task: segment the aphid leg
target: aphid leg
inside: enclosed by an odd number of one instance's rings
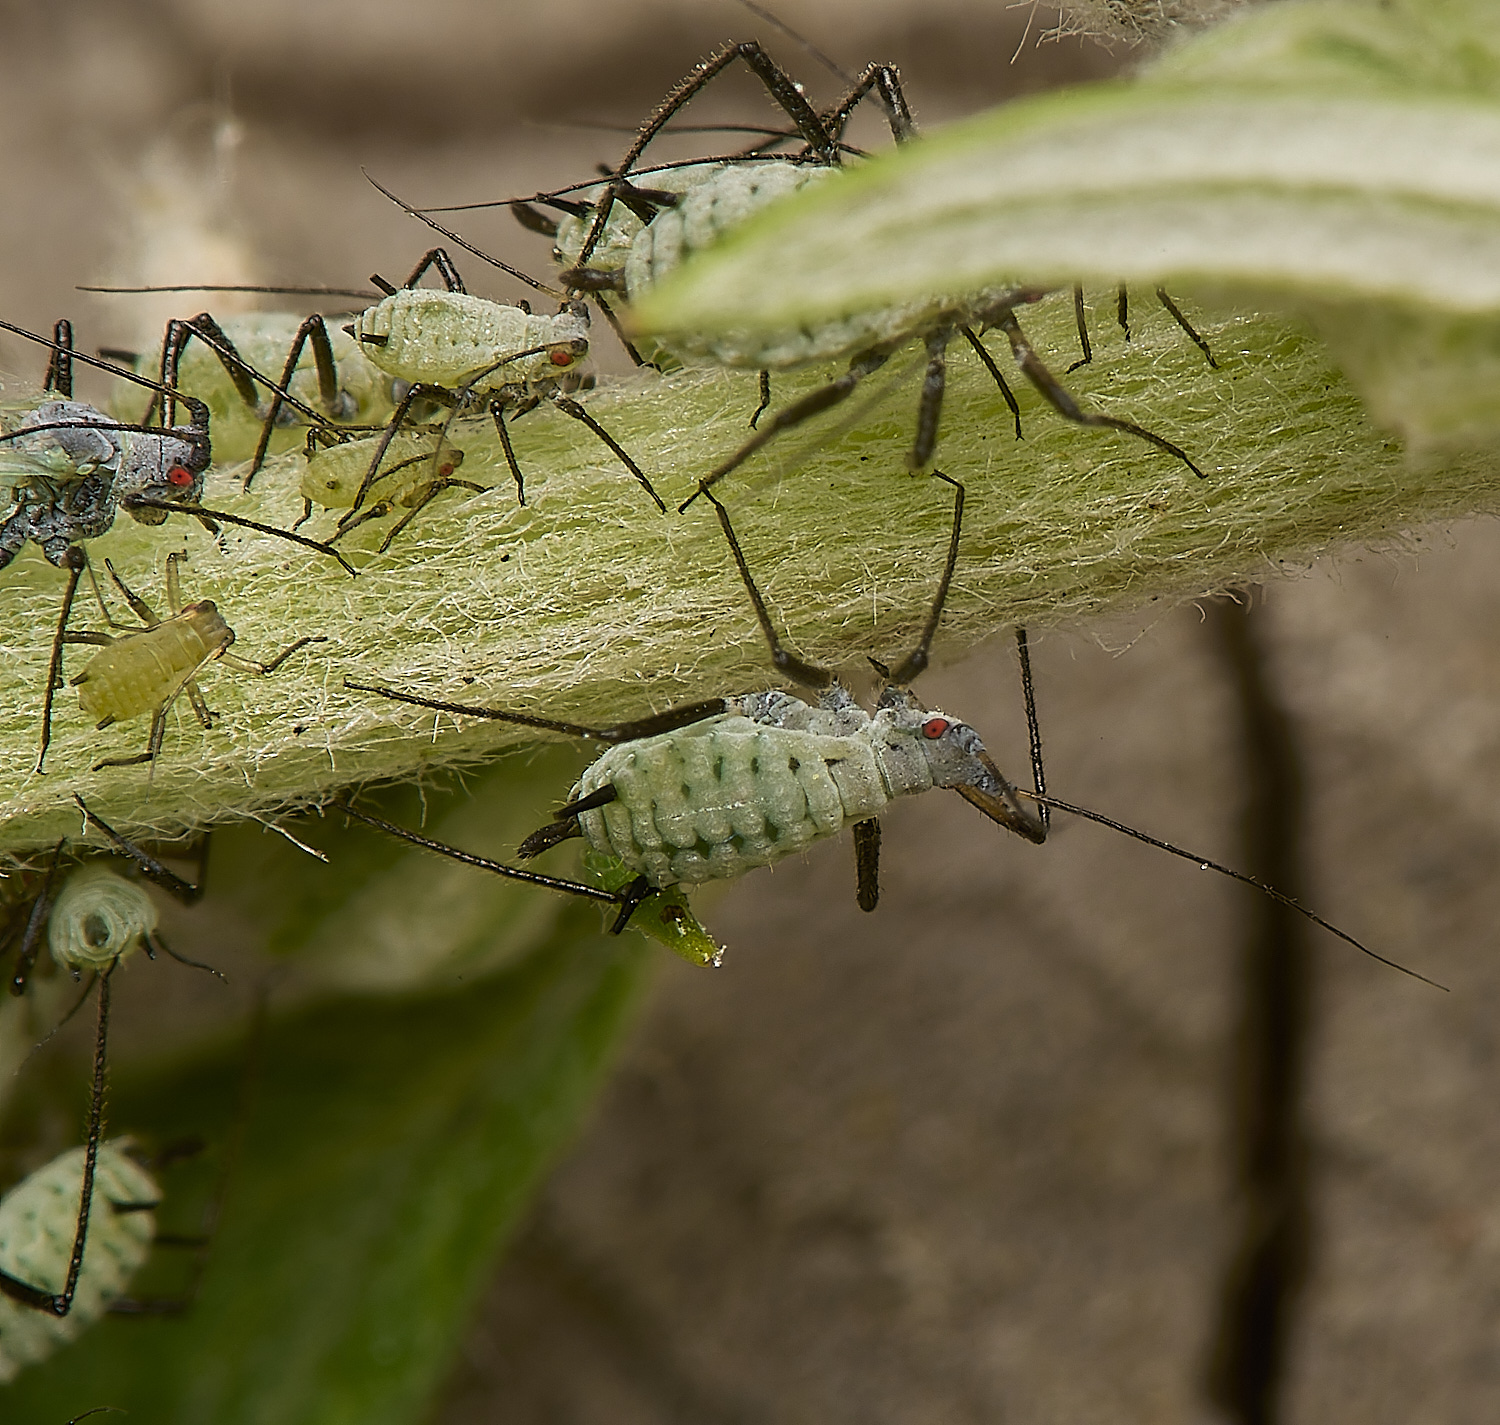
[[[744,585],[753,605],[757,619],[769,645],[773,664],[777,670],[802,685],[817,689],[828,689],[835,680],[829,670],[805,661],[784,647],[771,620],[763,598],[753,579],[725,507],[706,487],[699,487],[713,505]]]
[[[725,699],[715,698],[668,709],[657,714],[604,729],[479,706],[455,704],[404,693],[374,685],[361,684],[345,678],[345,688],[377,694],[390,700],[460,715],[476,716],[613,744],[648,737],[675,730],[723,713],[726,709]]]
[[[698,490],[678,507],[680,513],[685,511],[697,498],[783,431],[846,400],[861,380],[885,364],[890,354],[889,348],[881,346],[855,356],[844,375],[811,392],[780,411],[751,438],[700,482]]]
[[[1065,369],[1069,374],[1083,366],[1092,363],[1093,355],[1088,328],[1083,286],[1076,284],[1073,288],[1073,298],[1076,328],[1082,356]]]
[[[871,92],[875,93],[886,116],[894,140],[898,145],[916,136],[917,129],[901,84],[898,70],[889,65],[873,63],[866,68],[850,90],[833,109],[822,116],[826,129],[835,140],[840,140],[854,108]]]
[[[477,493],[487,493],[491,487],[482,486],[470,481],[448,477],[441,477],[422,488],[422,492],[410,509],[389,531],[379,547],[380,554],[386,552],[394,541],[426,506],[441,493],[451,488],[461,488]]]
[[[196,864],[195,879],[190,882],[178,876],[141,848],[121,835],[92,811],[80,796],[75,793],[74,800],[85,817],[86,824],[104,835],[118,854],[134,862],[142,875],[184,905],[191,905],[200,900],[205,891],[209,838],[206,834],[200,838],[194,850]]]
[[[9,982],[10,992],[14,997],[24,993],[31,971],[41,947],[43,932],[54,901],[53,888],[66,839],[62,838],[55,847],[40,889],[30,908],[18,955]]]
[[[857,901],[861,910],[871,912],[876,909],[879,897],[879,854],[881,839],[880,819],[874,817],[854,823],[853,830],[857,886]]]
[[[428,270],[436,269],[448,292],[466,293],[466,288],[447,251],[441,247],[435,247],[427,252],[415,266],[402,285],[409,290],[415,288]]]
[[[574,269],[561,275],[565,285],[575,285],[571,280],[583,270],[603,234],[620,188],[647,146],[678,111],[735,60],[742,60],[763,83],[771,98],[782,108],[812,150],[829,166],[840,163],[839,147],[796,83],[772,60],[755,40],[728,45],[695,68],[693,72],[677,84],[638,133],[596,207],[595,218],[581,248]]]
[[[1055,410],[1067,420],[1089,427],[1114,429],[1134,435],[1179,459],[1201,479],[1206,475],[1179,446],[1135,423],[1122,419],[1082,410],[1073,397],[1042,362],[1022,330],[1015,316],[1012,302],[999,302],[985,314],[986,323],[1000,328],[1007,336],[1017,363],[1033,385]],[[1016,300],[1030,300],[1029,295],[1023,294]]]
[[[182,690],[202,728],[208,730],[212,728],[216,716],[208,707],[196,680],[190,680]]]
[[[749,424],[752,429],[757,428],[760,417],[769,406],[771,398],[771,376],[769,370],[764,369],[759,372],[759,403],[750,419]]]
[[[73,394],[73,369],[72,358],[73,336],[71,324],[67,319],[59,319],[54,326],[54,341],[56,345],[51,354],[43,380],[43,390],[69,400]]]
[[[445,388],[416,382],[405,393],[378,441],[371,463],[356,494],[349,514],[340,521],[341,526],[358,511],[378,475],[381,463],[391,443],[414,404],[424,400],[432,401],[451,409],[456,409],[459,399]]]
[[[497,395],[490,400],[488,408],[493,418],[500,441],[517,490],[518,504],[525,506],[524,485],[524,477],[515,454],[509,433],[505,426],[504,417],[508,404],[505,398]],[[524,414],[524,410],[517,413]]]
[[[163,343],[159,382],[168,389],[163,422],[169,426],[174,422],[181,355],[188,342],[195,336],[215,354],[245,405],[252,411],[259,410],[259,399],[251,368],[210,313],[204,312],[189,320],[173,319],[169,321]]]
[[[1015,635],[1027,724],[1030,756],[1032,766],[1034,789],[1039,796],[1046,796],[1046,784],[1040,723],[1037,712],[1027,632],[1023,626],[1016,626]],[[1050,807],[1044,802],[1038,802],[1038,816],[1044,830],[1050,826]]]
[[[887,681],[891,684],[907,687],[928,665],[930,648],[943,612],[957,561],[965,499],[965,486],[940,470],[933,470],[930,475],[954,487],[954,511],[947,558],[935,597],[917,645]]]
[[[164,739],[167,712],[180,692],[180,687],[153,713],[147,748],[144,752],[130,757],[101,759],[91,765],[91,771],[97,771],[106,767],[139,765],[149,763],[154,764],[159,755]],[[115,720],[110,718],[98,724],[102,728]]]
[[[946,385],[946,351],[953,335],[953,328],[946,326],[926,335],[925,342],[928,359],[918,409],[917,428],[912,447],[906,457],[907,468],[914,471],[924,469],[931,460],[936,443]]]
[[[62,1292],[48,1292],[0,1270],[0,1293],[24,1305],[58,1317],[65,1317],[71,1309],[85,1253],[99,1147],[102,1134],[107,1041],[112,967],[99,977],[98,1018],[93,1068],[91,1101],[78,1216],[68,1270]]]
[[[565,840],[580,837],[583,833],[578,822],[578,816],[585,811],[593,810],[617,800],[618,794],[613,784],[605,784],[589,794],[558,809],[552,822],[527,836],[516,849],[520,859],[532,859],[551,847]]]
[[[647,492],[661,513],[666,513],[666,506],[652,486],[648,478],[624,449],[578,402],[554,390],[551,397],[553,404],[564,413],[585,424],[620,460]]]
[[[1218,369],[1218,365],[1205,338],[1196,330],[1175,302],[1163,287],[1157,286],[1156,293],[1158,299],[1177,324],[1200,350],[1211,368]]]
[[[649,364],[628,336],[613,309],[600,292],[596,291],[591,294],[591,298],[604,316],[613,333],[634,365],[639,367]]]
[[[611,892],[580,882],[544,875],[483,858],[419,835],[357,810],[347,796],[331,803],[346,814],[388,834],[465,864],[510,878],[608,904],[621,906],[622,918],[615,923],[621,930],[629,915],[646,896],[636,893],[639,881],[619,892]],[[648,887],[646,894],[653,894],[654,890]]]
[[[156,627],[161,621],[152,608],[129,588],[115,570],[111,561],[107,557],[105,563],[107,572],[127,603],[146,628]],[[174,614],[180,612],[180,582],[176,577],[176,563],[184,557],[179,551],[168,555],[168,594],[170,611]],[[106,617],[111,627],[124,627],[110,617],[106,608]]]
[[[287,658],[305,646],[328,641],[327,636],[307,636],[299,639],[284,649],[268,662],[247,659],[227,652],[220,655],[220,662],[241,672],[257,675],[266,675],[274,672]]]
[[[281,389],[288,389],[296,374],[305,346],[311,342],[318,380],[320,400],[330,417],[338,415],[338,377],[330,339],[322,315],[312,314],[302,322],[290,346],[278,384]],[[248,491],[255,475],[262,469],[271,438],[284,403],[278,390],[273,393],[249,470],[243,480],[242,488]]]
[[[354,578],[358,573],[348,561],[328,544],[283,529],[219,510],[211,510],[193,503],[163,501],[141,496],[129,496],[121,503],[126,512],[139,508],[161,509],[171,513],[182,513],[195,516],[213,532],[217,533],[212,522],[217,520],[290,541],[332,557]]]
[[[644,874],[640,874],[626,887],[619,894],[621,908],[608,933],[618,935],[623,932],[636,909],[652,895],[656,894],[657,888],[652,886]]]
[[[36,774],[43,774],[45,757],[50,743],[52,716],[56,690],[62,685],[63,646],[66,641],[67,625],[79,581],[87,559],[80,547],[71,546],[66,551],[65,559],[68,572],[68,580],[55,632],[47,673],[39,748],[35,769]]]
[[[1126,342],[1131,341],[1131,332],[1129,322],[1129,305],[1128,286],[1122,282],[1117,289],[1117,323],[1123,332]]]
[[[1023,437],[1020,408],[1014,393],[997,365],[971,327],[963,324],[959,329],[979,358],[995,382],[1014,420],[1015,438],[1020,441]]]

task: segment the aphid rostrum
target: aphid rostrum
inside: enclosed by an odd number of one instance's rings
[[[236,635],[211,600],[182,603],[179,568],[187,556],[175,551],[167,556],[165,580],[168,614],[164,619],[128,587],[106,560],[109,576],[143,624],[137,628],[108,620],[117,633],[70,631],[64,636],[69,643],[94,645],[102,648],[70,682],[79,689],[80,705],[99,731],[149,712],[152,718],[147,750],[132,757],[101,759],[92,769],[155,761],[161,750],[168,712],[179,697],[185,695],[203,728],[211,728],[213,719],[196,680],[208,663],[217,662],[243,673],[261,676],[272,673],[291,655],[309,644],[328,641],[320,635],[302,637],[265,663],[229,653]]]
[[[191,416],[187,425],[154,426],[122,422],[88,404],[71,400],[71,364],[78,360],[167,395],[169,406],[176,394],[153,381],[71,349],[71,332],[63,322],[52,340],[0,320],[0,327],[53,350],[47,373],[51,394],[30,410],[8,419],[0,440],[0,568],[7,566],[27,543],[35,543],[50,562],[69,574],[52,642],[36,770],[42,771],[49,742],[55,690],[61,686],[63,648],[77,587],[88,561],[82,543],[105,533],[123,510],[139,523],[159,526],[172,512],[191,515],[216,534],[219,521],[285,539],[335,558],[352,576],[355,571],[341,555],[324,543],[241,516],[203,506],[200,501],[211,456],[208,408],[192,397],[181,397]]]
[[[1020,789],[1003,776],[974,728],[945,712],[924,708],[909,686],[925,667],[955,570],[962,524],[964,487],[943,472],[933,472],[955,491],[953,526],[944,571],[917,645],[894,672],[875,664],[885,682],[873,714],[862,708],[829,670],[807,662],[782,645],[722,503],[709,494],[778,673],[821,694],[816,706],[780,691],[708,699],[612,727],[592,727],[528,713],[443,701],[346,679],[346,686],[392,700],[462,716],[487,718],[607,744],[605,752],[585,771],[552,821],[523,841],[518,854],[526,860],[577,836],[637,872],[633,882],[613,892],[467,854],[367,815],[343,798],[342,809],[382,830],[482,869],[617,906],[612,931],[621,931],[638,905],[663,888],[738,876],[852,828],[859,906],[872,911],[878,902],[879,814],[893,799],[938,788],[953,789],[997,824],[1036,844],[1046,840],[1051,809],[1079,816],[1259,889],[1382,963],[1393,964],[1282,893],[1244,874],[1098,813],[1054,798],[1044,791],[1025,637],[1017,639],[1032,736],[1035,791]]]

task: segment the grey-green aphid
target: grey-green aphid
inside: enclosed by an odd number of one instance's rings
[[[812,110],[796,85],[753,44],[729,47],[683,80],[640,130],[635,141],[605,182],[581,194],[591,202],[559,204],[555,193],[511,206],[527,227],[547,230],[531,201],[563,206],[565,216],[553,229],[563,285],[582,292],[616,292],[633,301],[696,252],[710,248],[760,210],[811,184],[837,181],[843,158],[842,133],[855,106],[870,93],[880,96],[896,143],[912,140],[917,132],[894,68],[872,65],[826,115]],[[683,328],[640,333],[674,356],[761,372],[761,400],[749,422],[756,427],[770,400],[770,372],[833,360],[848,360],[846,372],[783,408],[705,476],[681,510],[784,431],[847,400],[863,380],[910,342],[922,342],[926,359],[915,432],[905,463],[913,471],[929,470],[935,454],[946,384],[947,348],[961,333],[994,380],[1021,436],[1019,404],[980,338],[986,330],[1001,329],[1023,374],[1054,410],[1072,423],[1130,434],[1177,458],[1200,477],[1204,474],[1181,447],[1135,422],[1084,410],[1039,357],[1019,324],[1016,311],[1051,296],[1051,287],[1012,283],[961,294],[934,294],[813,323],[780,328],[709,333]],[[670,118],[734,58],[746,58],[794,124],[806,147],[790,158],[758,153],[643,175],[659,188],[637,188],[632,177],[647,146]]]
[[[125,1153],[126,1140],[98,1144],[85,1248],[65,1315],[18,1298],[16,1283],[51,1298],[63,1293],[75,1247],[87,1148],[70,1149],[19,1182],[0,1199],[0,1382],[9,1382],[24,1367],[44,1360],[99,1319],[124,1291],[150,1251],[155,1229],[153,1209],[161,1195],[151,1175]]]
[[[1035,844],[1046,841],[1052,808],[1074,814],[1258,889],[1376,959],[1403,970],[1279,891],[1227,866],[1047,794],[1025,632],[1016,630],[1032,755],[1033,790],[1019,789],[998,769],[975,728],[946,712],[925,708],[909,686],[925,668],[956,566],[964,501],[964,487],[940,470],[934,473],[954,490],[953,526],[944,571],[917,645],[895,671],[874,663],[886,683],[871,714],[827,670],[805,661],[782,645],[722,503],[708,493],[778,673],[821,693],[816,706],[781,691],[713,698],[612,727],[591,727],[509,710],[448,702],[346,679],[346,686],[419,707],[496,720],[608,744],[603,754],[585,771],[551,821],[520,843],[519,856],[527,860],[576,837],[637,873],[633,882],[611,891],[478,857],[368,816],[340,798],[342,809],[380,829],[472,866],[619,907],[611,930],[619,933],[642,902],[671,888],[738,876],[783,859],[849,828],[853,833],[858,905],[873,911],[879,897],[880,812],[895,799],[939,788],[952,789],[997,824]]]

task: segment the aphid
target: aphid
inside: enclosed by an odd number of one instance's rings
[[[1017,639],[1033,744],[1034,791],[1019,790],[998,770],[975,729],[945,712],[924,708],[908,686],[925,668],[957,563],[964,499],[963,486],[942,472],[933,472],[955,491],[953,524],[944,571],[917,645],[894,672],[875,663],[885,683],[873,714],[864,710],[828,670],[807,662],[782,645],[722,503],[709,494],[778,673],[821,693],[816,706],[779,691],[709,699],[611,727],[592,727],[508,710],[450,703],[346,679],[346,686],[419,707],[495,720],[605,743],[606,751],[583,773],[554,819],[520,844],[522,860],[577,836],[636,872],[634,881],[612,892],[470,855],[364,814],[344,799],[339,804],[351,815],[398,837],[492,872],[617,906],[612,931],[622,930],[639,904],[664,888],[738,876],[852,828],[859,906],[868,912],[878,904],[879,814],[892,799],[938,788],[953,789],[1000,826],[1038,845],[1047,838],[1049,809],[1072,813],[1257,888],[1385,964],[1389,962],[1279,891],[1233,869],[1045,793],[1025,640]]]
[[[799,90],[754,42],[727,47],[683,80],[650,118],[610,177],[596,189],[591,211],[556,226],[562,283],[583,292],[612,291],[634,300],[694,252],[711,246],[767,204],[811,183],[828,181],[843,161],[839,139],[851,112],[882,74],[880,93],[898,144],[917,133],[893,68],[872,65],[827,117],[814,112]],[[1051,295],[1051,287],[984,288],[958,297],[933,297],[848,314],[838,319],[778,330],[716,334],[674,331],[655,339],[674,356],[761,372],[761,401],[750,421],[753,427],[770,400],[769,373],[830,360],[848,360],[847,372],[783,408],[704,478],[682,509],[782,432],[844,401],[900,348],[917,339],[926,347],[926,368],[907,468],[926,470],[933,460],[946,384],[947,347],[961,333],[996,382],[1020,433],[1019,407],[1008,385],[979,338],[990,328],[1003,330],[1022,373],[1061,416],[1079,425],[1112,429],[1135,436],[1180,460],[1201,478],[1204,473],[1178,445],[1133,422],[1084,410],[1039,358],[1019,325],[1015,311]],[[808,145],[804,153],[791,157],[701,165],[683,170],[688,180],[664,180],[661,191],[640,190],[630,182],[635,165],[666,121],[734,59],[742,57],[761,78]],[[538,216],[528,207],[518,215],[535,228]]]
[[[160,525],[172,513],[191,514],[215,534],[220,521],[283,538],[331,556],[353,576],[354,568],[326,544],[237,515],[206,508],[199,503],[211,455],[208,408],[193,397],[180,397],[190,414],[188,425],[154,426],[122,422],[71,397],[71,362],[82,361],[168,396],[168,422],[176,393],[153,381],[71,349],[71,330],[61,322],[52,341],[0,320],[0,327],[53,350],[46,377],[55,397],[12,419],[0,436],[0,496],[6,503],[0,517],[0,568],[7,566],[27,543],[36,543],[51,563],[69,572],[51,649],[36,770],[41,773],[49,743],[55,689],[61,686],[62,654],[74,597],[88,561],[81,544],[108,531],[122,509],[143,525]]]
[[[167,556],[165,581],[169,615],[164,619],[128,588],[108,560],[105,565],[113,582],[142,622],[140,627],[118,624],[104,609],[112,628],[125,630],[118,634],[70,630],[64,637],[68,643],[97,645],[103,648],[70,682],[79,689],[80,704],[99,730],[149,712],[153,715],[147,750],[132,757],[100,759],[92,769],[155,761],[163,743],[167,713],[180,695],[185,695],[203,728],[211,728],[213,719],[196,681],[207,664],[216,661],[245,673],[264,675],[274,672],[290,655],[311,643],[328,641],[322,636],[301,637],[268,662],[251,661],[228,652],[236,636],[211,600],[182,604],[179,567],[187,556],[178,551]]]
[[[567,391],[577,389],[578,367],[588,352],[589,317],[583,302],[564,302],[555,316],[536,315],[525,305],[508,305],[468,295],[443,249],[432,249],[398,290],[377,277],[371,279],[388,293],[382,301],[360,313],[347,330],[374,365],[411,385],[390,419],[352,508],[358,511],[375,480],[388,447],[418,402],[429,401],[450,408],[454,416],[473,409],[487,409],[494,421],[520,500],[524,504],[524,481],[504,418],[524,415],[546,400],[590,429],[624,465],[662,511],[666,508],[643,471],[617,441]],[[447,291],[415,286],[430,266],[437,270],[447,285]],[[381,187],[381,191],[404,208],[408,206]],[[559,295],[532,281],[537,290]]]
[[[364,522],[385,516],[399,506],[409,511],[388,532],[379,549],[383,553],[423,508],[445,490],[456,487],[483,494],[491,488],[453,477],[455,471],[463,462],[466,454],[436,432],[401,431],[388,445],[381,470],[369,489],[376,501],[354,514],[353,505],[369,468],[377,436],[326,444],[313,432],[300,486],[304,499],[303,522],[311,516],[314,505],[350,511],[329,542],[335,541]]]
[[[9,1382],[24,1366],[43,1360],[99,1319],[124,1292],[151,1249],[159,1191],[150,1174],[126,1154],[127,1141],[101,1143],[93,1130],[88,1145],[66,1151],[10,1189],[0,1200],[0,1382]]]
[[[60,843],[25,920],[26,928],[11,980],[12,994],[23,993],[44,933],[53,961],[75,977],[90,971],[97,984],[97,1018],[86,1142],[30,1176],[0,1200],[0,1381],[10,1379],[24,1364],[40,1360],[111,1308],[136,1312],[179,1308],[181,1302],[123,1302],[121,1293],[151,1246],[159,1192],[147,1172],[125,1154],[126,1142],[102,1143],[112,975],[138,948],[218,973],[172,952],[157,933],[157,908],[141,886],[94,860],[71,871],[57,894],[52,894],[65,844]],[[187,882],[103,822],[75,795],[87,824],[107,837],[115,851],[133,861],[139,873],[186,904],[201,896],[206,862],[206,840],[199,843],[197,883]],[[203,1246],[199,1239],[175,1238],[174,1245]]]
[[[160,370],[162,383],[202,400],[209,408],[217,457],[222,461],[251,460],[244,482],[247,489],[270,451],[286,450],[300,440],[295,426],[299,410],[260,388],[248,373],[281,373],[274,383],[320,413],[323,429],[384,425],[403,391],[398,382],[367,360],[355,340],[337,327],[330,332],[322,314],[305,317],[279,312],[261,312],[217,320],[208,312],[170,323],[160,349],[149,354],[115,351],[105,353],[137,370]]]

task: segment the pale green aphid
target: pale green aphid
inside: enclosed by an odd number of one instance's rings
[[[374,365],[401,380],[453,389],[472,386],[476,392],[556,382],[586,356],[588,348],[588,314],[572,305],[553,315],[539,315],[462,292],[403,287],[359,314],[352,325],[353,337]]]
[[[307,457],[300,486],[304,501],[303,522],[311,516],[314,505],[353,511],[361,491],[375,499],[357,513],[341,520],[333,541],[365,522],[390,514],[399,505],[408,513],[389,530],[379,549],[383,553],[424,507],[445,490],[456,487],[482,494],[491,488],[454,477],[454,472],[465,460],[465,452],[438,435],[402,431],[393,434],[384,449],[378,475],[366,485],[366,478],[384,437],[372,437],[315,448]]]
[[[124,878],[103,864],[87,864],[72,872],[53,904],[47,926],[48,947],[55,962],[65,969],[102,972],[152,941],[159,919],[156,904],[139,883]]]
[[[167,558],[166,581],[169,617],[162,619],[123,583],[107,560],[109,574],[143,624],[139,627],[118,624],[110,617],[111,627],[126,630],[122,633],[68,631],[64,642],[99,645],[103,648],[70,683],[79,688],[80,705],[99,731],[150,712],[152,721],[147,750],[133,757],[104,759],[94,765],[95,769],[154,761],[159,754],[165,734],[166,715],[179,696],[186,695],[202,727],[211,728],[212,718],[195,678],[209,662],[218,661],[241,672],[260,676],[274,672],[287,657],[310,643],[327,641],[323,636],[302,637],[265,664],[228,653],[236,635],[211,600],[182,605],[179,566],[187,556],[176,551]]]
[[[305,345],[288,390],[304,404],[323,412],[332,424],[377,425],[387,421],[396,404],[390,375],[368,360],[362,347],[347,333],[333,328],[327,332],[337,373],[338,391],[332,410],[324,409],[311,344]],[[215,458],[223,463],[249,459],[255,452],[269,402],[264,398],[254,407],[247,404],[219,357],[202,342],[191,341],[182,350],[178,364],[178,389],[205,402],[209,406]],[[248,365],[274,378],[280,375],[303,319],[293,314],[268,312],[224,318],[218,325]],[[303,435],[293,409],[283,405],[268,448],[274,453],[301,445]],[[126,388],[111,401],[112,414],[135,420],[142,413]],[[136,370],[154,374],[160,367],[161,347],[136,359]]]
[[[69,1310],[61,1316],[17,1299],[13,1283],[50,1296],[64,1291],[77,1232],[86,1149],[80,1147],[67,1151],[17,1184],[0,1199],[0,1382],[10,1381],[25,1366],[44,1360],[104,1315],[111,1301],[121,1296],[148,1254],[155,1233],[153,1207],[161,1195],[151,1176],[123,1152],[124,1140],[99,1145],[84,1257]]]

